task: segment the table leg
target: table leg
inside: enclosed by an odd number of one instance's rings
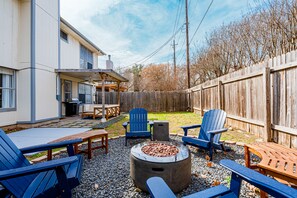
[[[92,143],[91,138],[88,138],[88,159],[91,159],[92,157]]]
[[[47,151],[47,161],[53,160],[52,159],[52,150],[51,149]]]
[[[250,168],[250,156],[249,147],[245,145],[244,147],[245,155],[245,166],[249,168]]]
[[[105,149],[107,155],[108,152],[108,135],[105,135]]]
[[[263,198],[268,198],[268,195],[265,191],[261,190],[260,191],[260,197]],[[259,170],[259,171],[261,174],[266,175],[265,169],[264,171],[261,167]]]
[[[74,154],[78,154],[79,153],[78,150],[78,144],[74,144]]]

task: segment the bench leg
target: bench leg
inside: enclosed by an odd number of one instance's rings
[[[105,138],[105,149],[107,155],[108,152],[108,135],[106,135]]]
[[[88,138],[88,159],[91,159],[92,157],[92,143],[91,138]]]
[[[51,149],[47,151],[47,161],[53,160],[52,159],[52,150]]]

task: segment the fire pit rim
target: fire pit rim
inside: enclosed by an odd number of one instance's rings
[[[180,143],[164,141],[156,141],[152,142],[145,142],[134,145],[131,149],[131,155],[138,159],[143,160],[148,162],[159,163],[170,163],[175,162],[182,161],[188,158],[189,156],[189,151],[187,147]],[[141,150],[143,146],[145,146],[154,143],[160,143],[169,144],[177,147],[179,151],[176,155],[172,156],[164,157],[151,156],[146,154]]]

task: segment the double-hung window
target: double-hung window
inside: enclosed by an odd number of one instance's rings
[[[67,80],[64,81],[64,86],[65,100],[67,102],[71,101],[72,97],[72,82]]]
[[[80,68],[83,69],[93,69],[93,53],[85,47],[82,45],[80,45]]]
[[[13,109],[16,107],[15,104],[15,97],[16,93],[15,84],[15,71],[3,68],[0,68],[0,110],[6,110]]]
[[[81,103],[88,104],[92,103],[92,87],[91,85],[83,84],[79,84],[79,100],[83,102]]]

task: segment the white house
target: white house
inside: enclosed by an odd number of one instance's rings
[[[0,0],[0,25],[1,29],[0,34],[0,126],[19,124],[32,124],[44,121],[60,118],[64,113],[64,109],[63,102],[67,102],[73,98],[78,98],[85,103],[92,103],[91,89],[93,87],[87,83],[104,79],[120,83],[127,80],[110,69],[98,69],[98,57],[106,54],[84,36],[70,24],[60,17],[60,9],[59,0]]]

